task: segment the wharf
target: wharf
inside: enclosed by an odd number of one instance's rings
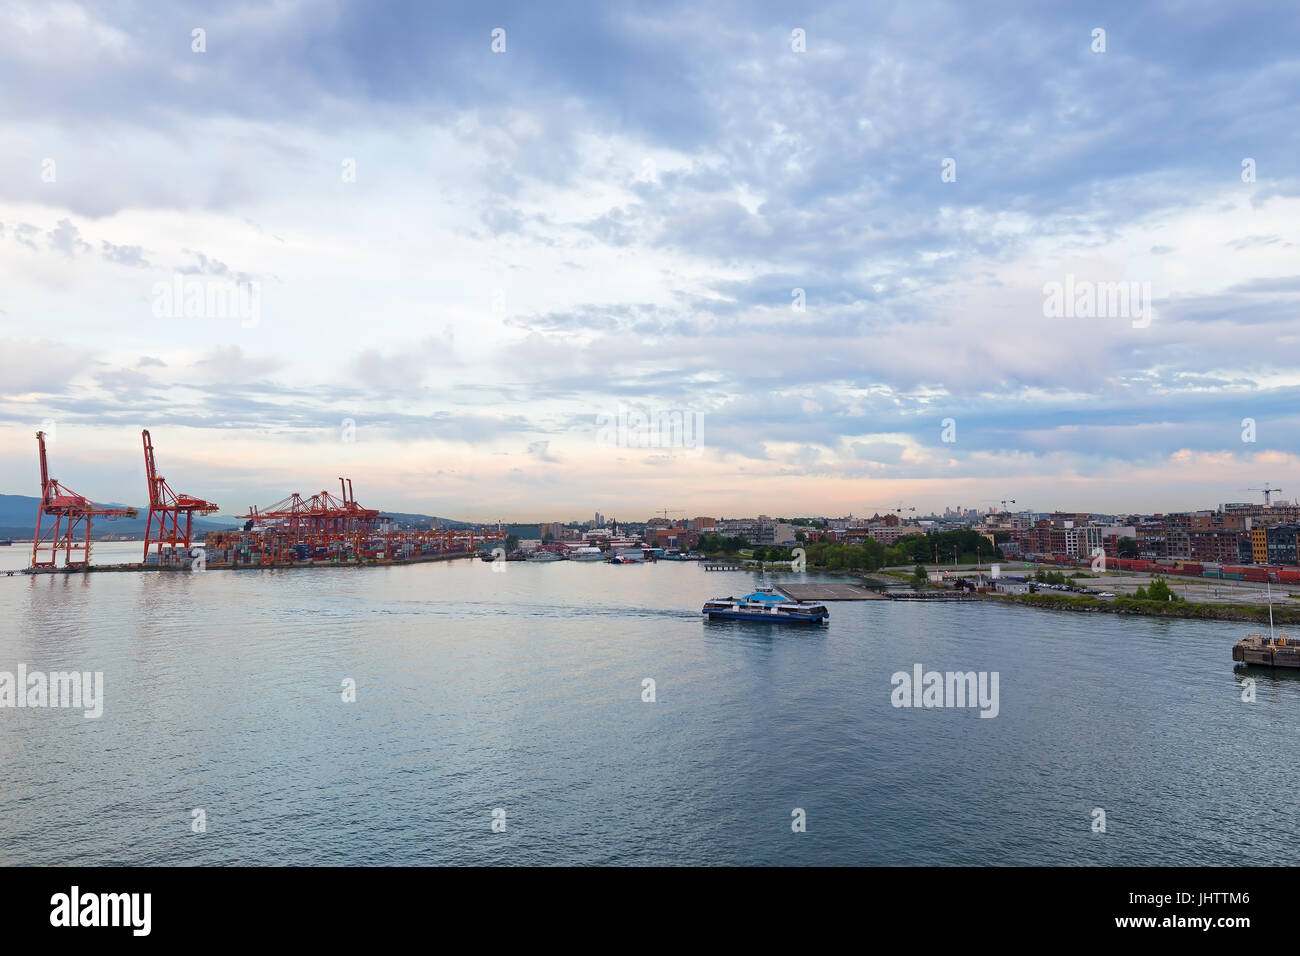
[[[939,591],[900,589],[894,589],[885,592],[884,596],[890,600],[956,601],[975,601],[980,599],[978,595],[960,591],[943,590]]]
[[[456,552],[443,554],[423,555],[402,559],[331,562],[320,561],[236,564],[210,562],[205,564],[204,572],[228,570],[240,571],[377,567],[386,567],[445,561],[477,557],[477,552]],[[189,565],[164,565],[135,562],[109,565],[94,565],[74,567],[48,567],[20,569],[19,573],[31,575],[126,572],[194,573]]]
[[[883,600],[887,599],[885,594],[869,590],[858,585],[832,582],[816,582],[814,583],[783,583],[775,586],[778,590],[793,600],[814,601],[838,601]]]

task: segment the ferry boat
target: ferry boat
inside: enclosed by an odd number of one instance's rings
[[[645,559],[645,555],[642,551],[629,549],[615,553],[610,559],[610,563],[615,564],[629,564],[644,563]]]
[[[703,605],[702,613],[708,620],[741,620],[768,623],[826,623],[830,619],[825,605],[788,599],[771,588],[760,587],[756,591],[741,598],[730,597],[710,599]]]
[[[575,561],[601,561],[605,560],[606,556],[599,547],[579,547],[568,552],[567,559]]]

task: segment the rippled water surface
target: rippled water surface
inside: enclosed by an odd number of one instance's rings
[[[503,574],[478,561],[401,567],[175,574],[141,573],[0,577],[0,669],[102,670],[107,703],[98,721],[67,710],[0,709],[0,863],[165,864],[647,864],[1295,864],[1300,830],[1291,800],[1298,783],[1295,737],[1300,680],[1266,672],[1234,673],[1229,650],[1244,626],[1046,612],[984,604],[834,603],[829,626],[816,631],[700,621],[703,599],[747,590],[753,575],[705,572],[698,565],[510,564]],[[927,669],[1000,672],[1000,714],[983,720],[973,710],[895,709],[890,675],[918,663]],[[132,560],[139,545],[99,545],[97,560]],[[0,550],[0,568],[20,567],[29,555],[20,545]],[[806,810],[807,833],[791,832],[792,809]],[[1256,678],[1256,701],[1242,702],[1242,676]],[[192,809],[206,811],[206,833],[191,833]],[[1096,807],[1107,813],[1107,833],[1090,832]],[[506,832],[491,831],[493,809],[506,810]],[[646,677],[656,681],[657,703],[641,701]],[[356,681],[356,703],[340,699],[346,678]]]

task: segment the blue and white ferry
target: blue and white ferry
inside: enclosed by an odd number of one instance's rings
[[[825,606],[820,604],[791,600],[775,592],[772,588],[760,587],[756,591],[741,598],[732,597],[711,599],[704,604],[702,613],[708,620],[734,620],[755,621],[763,623],[783,623],[812,624],[829,622],[829,615]]]

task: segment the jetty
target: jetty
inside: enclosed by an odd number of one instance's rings
[[[887,598],[884,594],[854,584],[831,582],[817,582],[813,583],[783,583],[776,586],[779,591],[792,600],[809,601],[838,601],[883,600]]]
[[[918,601],[976,601],[980,599],[978,595],[965,591],[941,590],[891,589],[883,592],[883,596],[889,600]]]

